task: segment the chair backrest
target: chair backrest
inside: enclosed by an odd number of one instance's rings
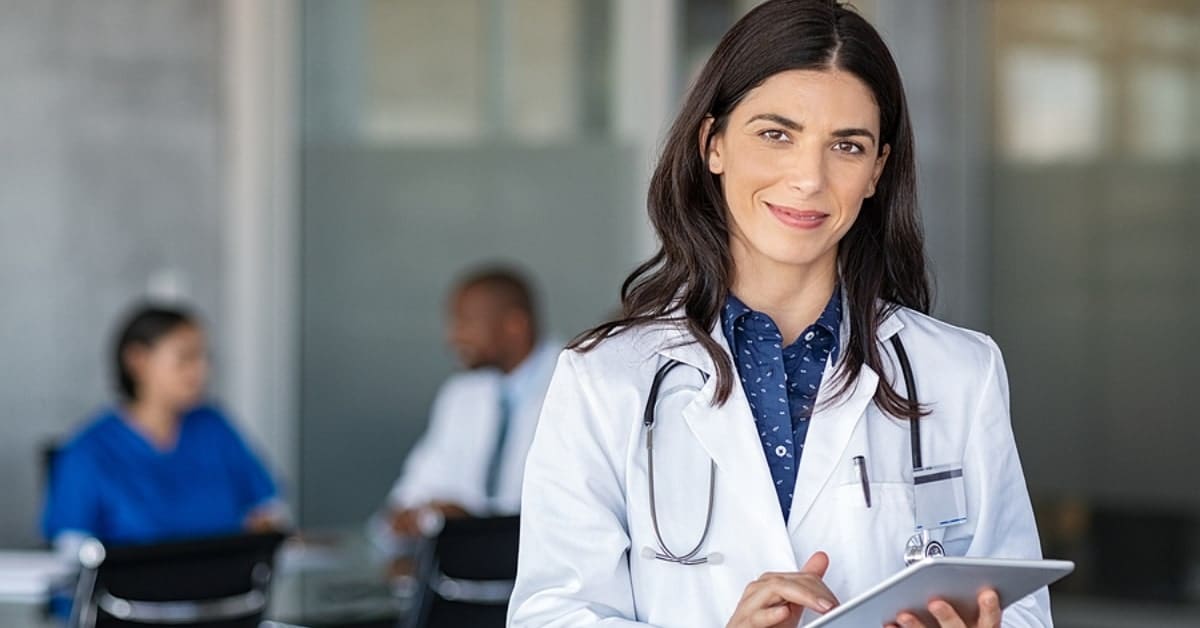
[[[273,570],[275,553],[285,536],[280,533],[261,533],[145,545],[102,548],[98,558],[85,559],[74,603],[73,628],[167,625],[178,627],[249,628],[258,626],[266,609]]]
[[[38,452],[39,477],[41,484],[44,493],[51,486],[54,466],[58,455],[61,451],[62,443],[59,439],[44,441],[40,446]]]
[[[441,532],[432,542],[426,556],[422,557],[419,568],[420,592],[416,610],[409,625],[415,628],[446,628],[462,626],[504,628],[508,603],[516,575],[519,538],[519,516],[447,520]]]

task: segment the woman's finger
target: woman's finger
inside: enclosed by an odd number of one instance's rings
[[[939,628],[967,628],[966,623],[949,603],[941,600],[935,600],[928,605],[928,609],[938,622]]]
[[[808,573],[766,573],[747,585],[728,626],[767,628],[797,622],[804,609],[811,609],[823,614],[837,606],[837,599],[815,572],[820,570],[815,569]]]
[[[770,628],[786,620],[792,611],[786,603],[781,605],[758,609],[752,613],[748,619],[749,625],[753,628]]]
[[[998,595],[993,589],[988,589],[980,593],[977,600],[980,610],[980,614],[977,628],[1001,628],[1002,612],[999,601]]]
[[[757,606],[773,606],[782,602],[787,602],[824,613],[837,606],[837,598],[820,579],[802,574],[767,574],[754,585],[757,589],[747,601]]]

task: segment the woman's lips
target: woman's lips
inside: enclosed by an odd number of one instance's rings
[[[769,210],[779,221],[790,227],[809,230],[819,228],[828,218],[829,214],[815,210],[799,209],[766,203]]]

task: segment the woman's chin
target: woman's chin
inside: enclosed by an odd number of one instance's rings
[[[203,390],[199,392],[191,393],[181,395],[173,405],[180,413],[191,409],[201,404],[204,398]]]
[[[809,242],[802,245],[793,244],[789,246],[785,245],[777,247],[775,251],[767,251],[767,256],[775,265],[802,268],[817,267],[824,263],[834,262],[836,258],[836,248],[826,249],[813,248]]]

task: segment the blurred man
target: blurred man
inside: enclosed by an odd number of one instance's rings
[[[374,536],[415,537],[425,530],[436,529],[443,518],[517,514],[525,460],[560,346],[539,341],[539,327],[531,288],[520,275],[508,269],[487,269],[467,276],[456,285],[449,300],[448,340],[466,370],[451,376],[441,387],[433,404],[428,428],[409,455],[401,475],[390,493],[386,508],[373,520]]]

